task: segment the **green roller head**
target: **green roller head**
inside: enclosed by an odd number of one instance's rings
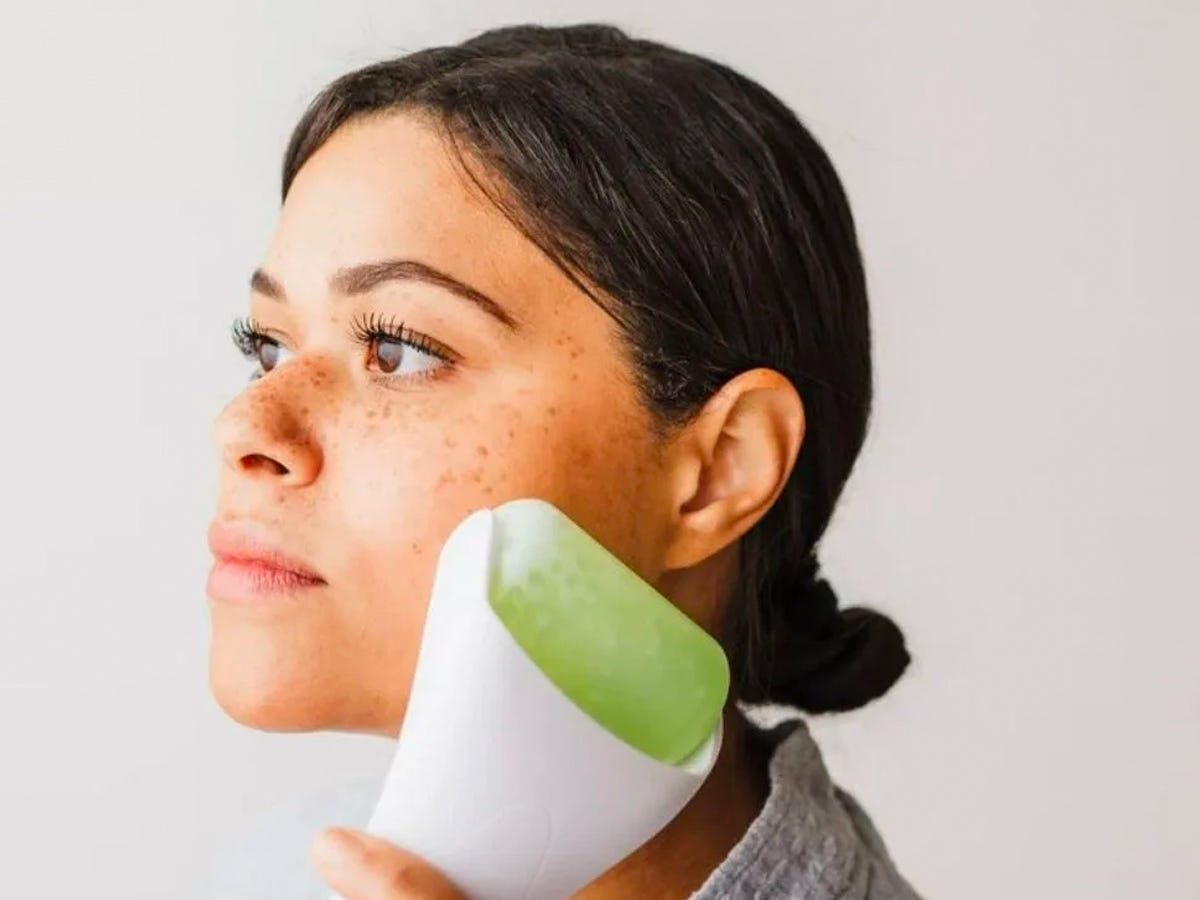
[[[667,764],[677,765],[687,760],[707,740],[722,713],[731,680],[726,656],[718,642],[556,507],[542,500],[527,497],[495,507],[490,603],[494,611],[529,657],[572,701],[598,723],[634,747]]]

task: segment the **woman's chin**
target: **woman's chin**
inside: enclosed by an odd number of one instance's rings
[[[265,731],[315,731],[329,727],[329,702],[323,698],[310,680],[280,668],[266,669],[246,659],[225,660],[215,647],[210,659],[209,679],[212,696],[225,713],[242,725]]]
[[[212,695],[222,710],[238,723],[261,731],[282,732],[342,731],[393,735],[398,733],[402,711],[392,712],[382,707],[362,708],[363,685],[347,684],[336,669],[316,655],[295,650],[288,652],[277,647],[247,646],[245,641],[225,640],[214,634],[209,663],[209,682]]]

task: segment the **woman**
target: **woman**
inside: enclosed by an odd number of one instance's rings
[[[515,497],[539,496],[556,504],[720,640],[734,674],[724,746],[712,776],[669,826],[577,894],[576,898],[915,898],[861,807],[831,781],[801,719],[767,732],[751,726],[733,701],[771,701],[814,713],[854,709],[885,693],[909,663],[902,634],[887,617],[861,607],[839,611],[833,591],[817,574],[816,548],[865,436],[872,390],[867,296],[851,213],[831,162],[793,114],[767,90],[721,64],[599,24],[509,27],[358,70],[334,81],[314,100],[293,133],[284,162],[281,214],[264,263],[251,279],[251,316],[235,325],[235,342],[257,365],[253,383],[222,411],[214,432],[223,462],[218,512],[209,534],[216,561],[208,587],[213,626],[211,686],[221,706],[240,723],[272,731],[338,730],[396,736],[401,729],[438,548],[465,514]],[[314,845],[314,864],[327,883],[348,898],[458,897],[455,887],[424,860],[358,832],[330,828]]]

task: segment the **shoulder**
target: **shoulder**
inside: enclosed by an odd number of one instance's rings
[[[920,900],[919,896],[899,872],[869,814],[851,793],[833,782],[805,721],[798,716],[781,721],[769,729],[752,726],[750,738],[770,744],[770,792],[765,805],[739,842],[689,900],[741,900],[793,897],[813,900]]]

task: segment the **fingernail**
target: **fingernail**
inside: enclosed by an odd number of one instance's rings
[[[360,846],[360,842],[350,831],[340,828],[327,828],[319,834],[313,849],[315,858],[322,867],[329,868],[342,868],[349,863]]]

